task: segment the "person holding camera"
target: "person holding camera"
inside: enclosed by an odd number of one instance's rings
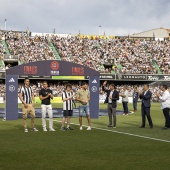
[[[43,87],[39,92],[39,97],[41,101],[41,105],[42,117],[42,121],[43,131],[45,132],[47,131],[46,124],[46,112],[48,113],[49,119],[49,131],[55,131],[55,129],[53,129],[53,117],[52,106],[50,100],[53,99],[52,89],[51,91],[48,87],[47,81],[44,81],[43,83]]]

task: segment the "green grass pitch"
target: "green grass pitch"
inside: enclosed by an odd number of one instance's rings
[[[147,122],[145,129],[138,128],[141,124],[140,104],[138,104],[138,111],[135,113],[127,116],[117,115],[117,128],[115,129],[106,127],[108,123],[108,116],[103,116],[98,119],[92,119],[92,130],[87,132],[85,126],[82,132],[79,129],[78,122],[78,118],[72,118],[71,122],[75,124],[71,126],[75,129],[72,131],[60,131],[61,123],[61,118],[54,119],[54,124],[55,132],[42,132],[41,119],[37,118],[35,121],[36,126],[39,130],[39,132],[31,132],[25,133],[22,124],[22,119],[15,121],[6,121],[0,120],[0,170],[68,170],[113,170],[169,170],[170,162],[170,130],[160,130],[164,125],[164,118],[159,103],[153,103],[151,109],[151,115],[153,120],[154,128],[150,129]],[[106,109],[108,105],[100,104],[100,108]],[[61,107],[61,104],[54,104],[53,107]],[[83,124],[87,125],[86,117],[83,120]],[[122,105],[118,104],[118,109],[122,109]],[[28,125],[30,128],[30,119],[27,119]],[[132,105],[129,103],[129,109],[132,110]],[[2,103],[0,107],[4,107]],[[115,133],[117,132],[123,132],[121,133]]]

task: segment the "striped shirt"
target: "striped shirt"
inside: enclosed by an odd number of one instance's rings
[[[29,86],[30,87],[22,86],[19,92],[19,93],[23,93],[22,94],[23,99],[26,104],[31,104],[32,102],[32,94],[33,92],[31,87]]]
[[[73,110],[73,100],[72,99],[70,100],[63,101],[63,110]],[[62,94],[62,100],[64,100],[64,99],[69,97],[74,94],[71,92],[64,91]]]

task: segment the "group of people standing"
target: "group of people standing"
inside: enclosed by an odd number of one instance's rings
[[[108,127],[111,127],[116,128],[116,113],[117,101],[119,100],[119,96],[123,97],[122,98],[122,103],[124,112],[123,115],[128,115],[128,92],[126,86],[123,88],[123,92],[119,94],[119,93],[116,89],[115,85],[114,84],[110,84],[108,89],[106,86],[107,85],[107,81],[106,81],[103,83],[102,90],[107,93],[105,103],[108,103],[108,112],[109,122]],[[149,85],[148,84],[144,84],[143,89],[143,91],[138,91],[137,87],[134,88],[133,99],[133,104],[134,112],[138,111],[137,110],[137,106],[138,98],[142,99],[141,100],[141,109],[142,123],[140,127],[141,128],[145,128],[146,122],[146,118],[147,118],[149,125],[150,128],[153,128],[153,124],[152,119],[150,114],[151,102],[152,93],[151,92],[149,89]],[[161,89],[163,93],[162,94],[158,93],[157,96],[161,103],[161,108],[163,112],[165,119],[165,125],[162,129],[166,129],[170,128],[170,93],[167,89],[167,85],[163,85],[162,84]]]
[[[91,130],[90,110],[89,109],[90,93],[88,89],[88,84],[85,82],[82,83],[82,88],[78,91],[76,95],[73,93],[71,84],[67,84],[65,89],[62,94],[63,106],[63,117],[61,127],[61,131],[72,130],[74,129],[70,125],[70,121],[73,114],[73,104],[75,99],[80,103],[79,110],[79,118],[80,130],[83,130],[82,123],[82,117],[85,112],[88,122],[88,126],[87,130]],[[108,81],[105,81],[102,86],[102,90],[107,93],[105,103],[108,103],[108,112],[109,122],[108,127],[116,128],[116,122],[117,124],[116,115],[117,102],[120,96],[122,97],[122,101],[124,113],[123,115],[128,115],[129,111],[128,110],[128,92],[126,86],[123,88],[123,92],[119,93],[116,89],[116,87],[113,83],[109,85],[109,88],[106,87]],[[33,92],[30,86],[30,82],[28,78],[24,79],[24,84],[21,88],[19,92],[19,97],[22,103],[23,123],[25,132],[28,132],[27,123],[27,115],[30,114],[31,120],[31,130],[35,132],[39,131],[36,129],[34,121],[35,119],[35,111],[34,107],[35,101]],[[138,92],[138,90],[136,86],[133,95],[133,105],[134,111],[137,111],[137,106],[138,98],[142,99],[141,100],[141,109],[142,123],[140,128],[145,128],[146,122],[146,117],[150,128],[153,128],[153,124],[152,119],[150,114],[151,102],[152,93],[149,89],[149,85],[144,83],[143,90]],[[49,131],[56,131],[53,127],[53,114],[51,102],[53,98],[52,90],[49,89],[47,81],[43,81],[43,86],[39,92],[39,97],[41,101],[42,125],[43,131],[47,131],[46,122],[46,113],[48,113],[49,119]],[[165,119],[165,125],[162,129],[166,129],[170,128],[170,93],[167,89],[167,85],[162,85],[161,88],[162,94],[158,93],[157,96],[161,103],[161,108],[163,112]],[[64,126],[67,119],[67,127]]]
[[[82,84],[82,89],[79,90],[76,96],[75,95],[72,91],[72,87],[71,84],[66,84],[66,88],[63,92],[62,96],[63,104],[63,116],[61,129],[62,131],[69,130],[73,130],[73,129],[70,125],[70,121],[73,114],[73,103],[75,98],[80,103],[79,110],[79,116],[80,130],[83,130],[82,123],[82,118],[84,113],[85,113],[88,121],[88,126],[87,130],[91,130],[91,124],[89,107],[90,95],[88,88],[88,84],[84,81]],[[26,132],[28,132],[27,123],[27,115],[30,114],[31,120],[31,131],[37,132],[38,130],[35,126],[34,119],[35,121],[35,110],[34,108],[35,100],[33,92],[30,86],[30,82],[28,78],[24,79],[24,84],[21,88],[19,92],[19,99],[21,100],[22,104],[23,124],[25,133]],[[47,81],[43,81],[43,86],[39,92],[39,97],[41,101],[42,124],[43,131],[45,132],[47,131],[46,122],[46,113],[48,113],[49,119],[49,131],[56,131],[53,127],[53,115],[51,101],[53,98],[52,90],[49,89]],[[67,119],[67,127],[65,127],[65,123]]]

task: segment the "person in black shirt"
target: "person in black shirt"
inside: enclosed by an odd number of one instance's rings
[[[43,87],[39,92],[39,97],[41,101],[42,118],[42,121],[43,131],[47,131],[46,126],[46,112],[48,112],[49,120],[49,131],[55,131],[55,129],[53,129],[53,117],[52,106],[50,100],[53,99],[52,89],[51,91],[48,87],[48,85],[46,81],[43,82]]]

